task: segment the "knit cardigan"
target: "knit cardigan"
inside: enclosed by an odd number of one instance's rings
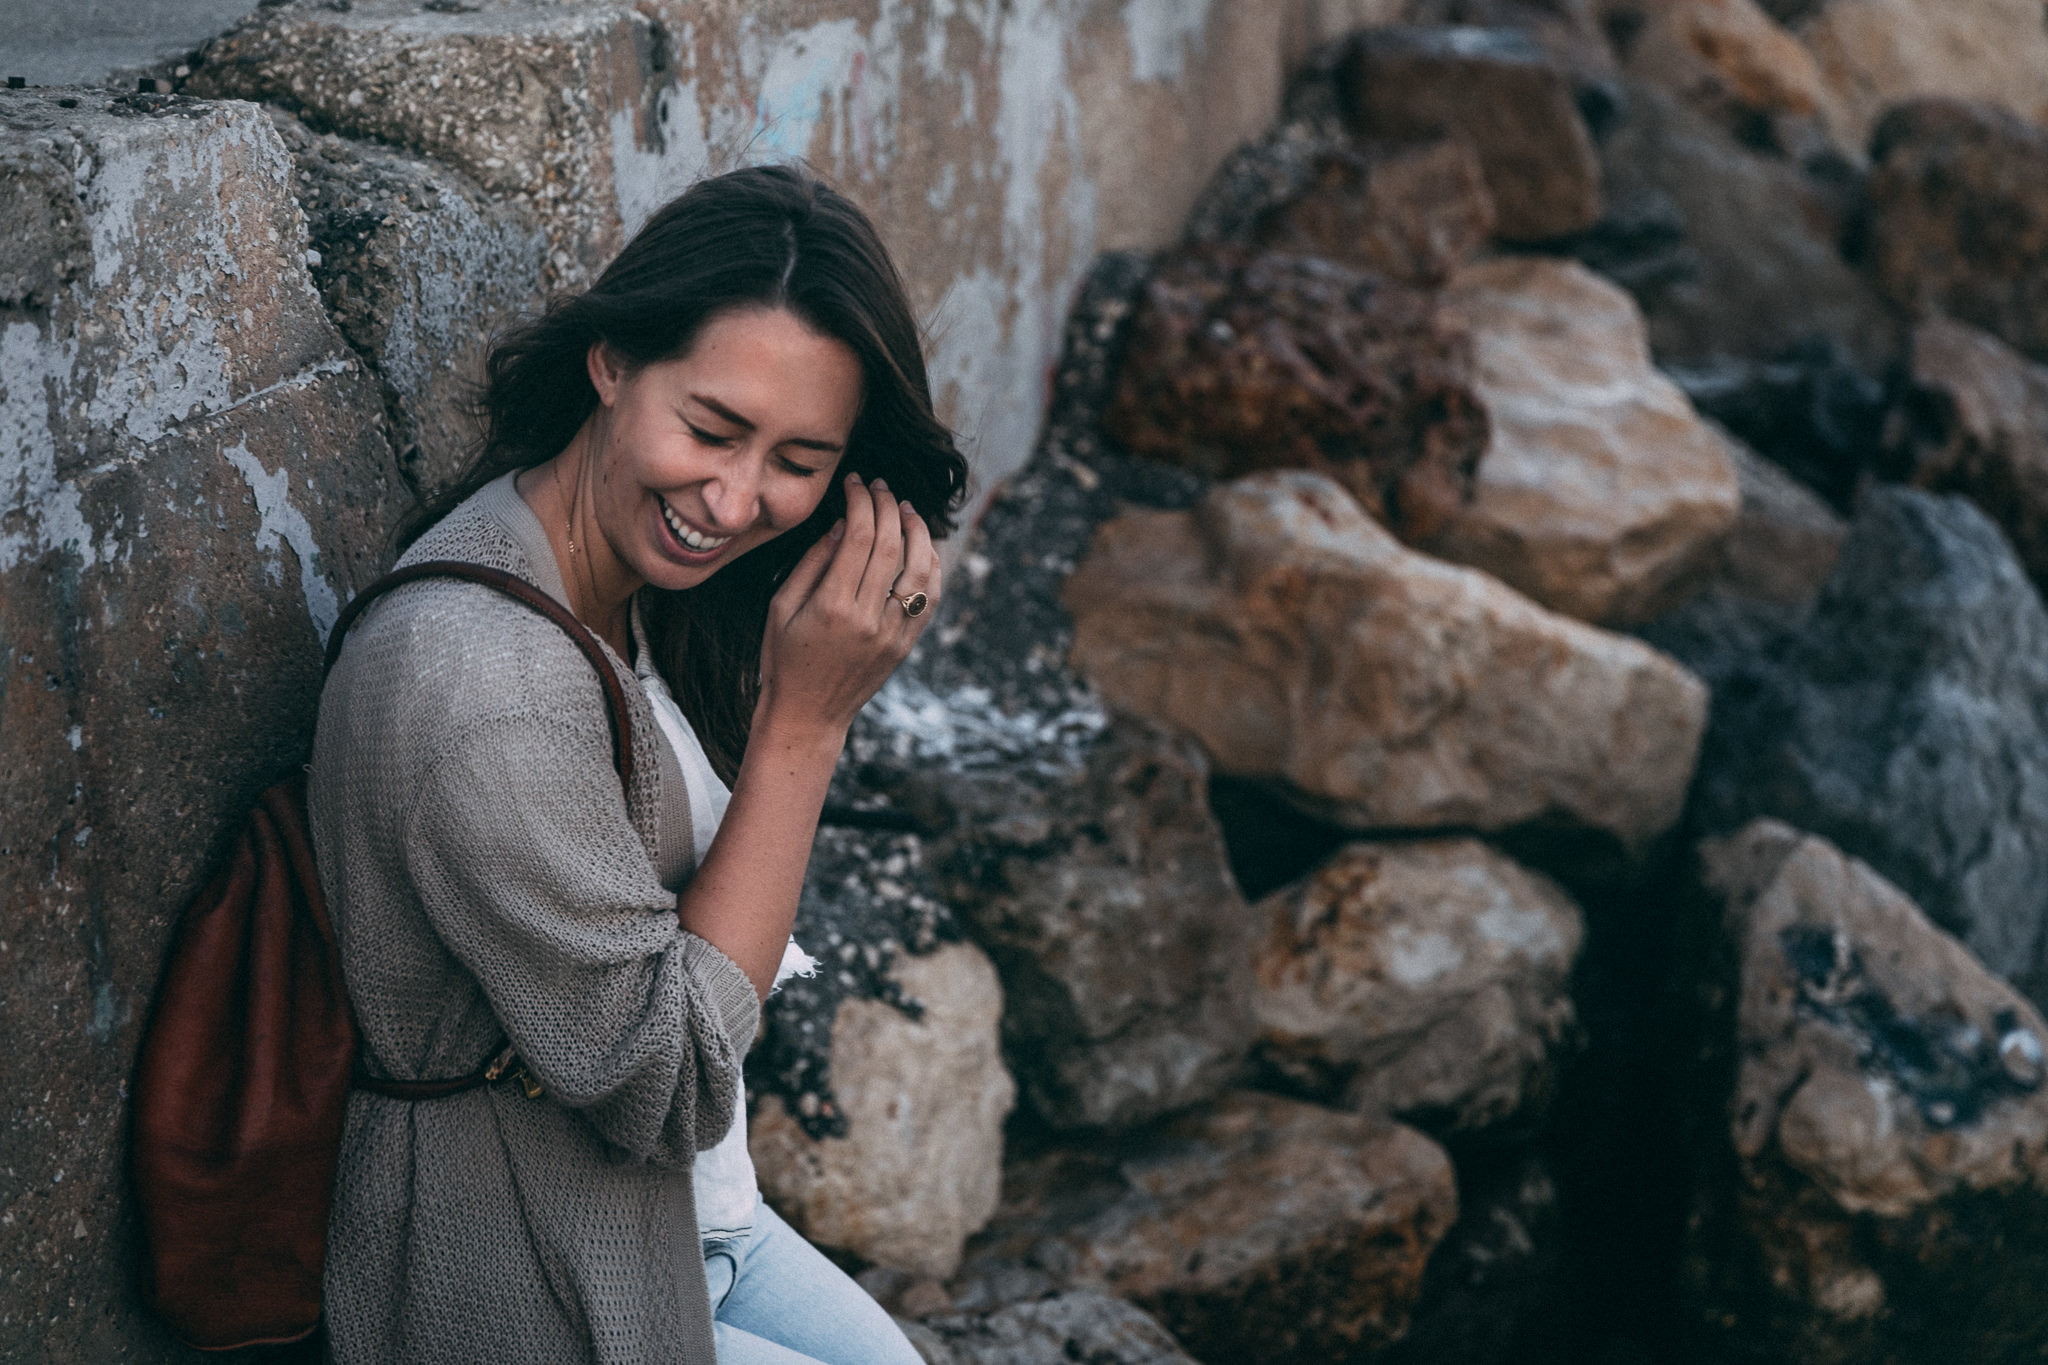
[[[534,1100],[511,1082],[415,1104],[357,1091],[349,1102],[328,1238],[324,1289],[331,1354],[339,1365],[715,1362],[690,1172],[694,1152],[717,1142],[731,1123],[759,1007],[751,982],[724,953],[679,925],[675,892],[691,866],[687,803],[678,766],[627,663],[607,648],[631,712],[634,778],[623,792],[613,765],[604,698],[593,667],[557,626],[520,604],[477,584],[435,579],[394,590],[357,621],[322,694],[308,796],[315,851],[370,1069],[390,1078],[428,1079],[472,1072],[502,1034],[546,1091]],[[457,558],[507,570],[566,600],[547,536],[506,475],[436,524],[400,562]]]

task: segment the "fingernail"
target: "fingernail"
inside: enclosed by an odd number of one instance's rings
[[[835,541],[840,540],[843,536],[846,523],[843,518],[835,522],[828,533],[831,539]]]
[[[854,486],[861,486],[862,480],[857,472],[850,472],[847,476],[847,481]]]
[[[903,514],[915,518],[922,519],[916,508],[907,500],[900,500],[899,506]]]
[[[886,492],[888,488],[886,480],[878,476],[872,483],[872,487],[877,490]]]

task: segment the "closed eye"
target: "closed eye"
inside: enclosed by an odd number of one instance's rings
[[[694,438],[702,443],[715,447],[724,448],[733,446],[740,439],[734,435],[722,435],[710,432],[694,424],[685,422]]]
[[[822,467],[807,466],[786,457],[780,457],[779,461],[786,471],[800,477],[811,477],[823,472]]]

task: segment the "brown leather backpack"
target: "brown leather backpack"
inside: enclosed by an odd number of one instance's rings
[[[133,1103],[132,1168],[148,1248],[145,1297],[179,1339],[205,1350],[299,1341],[318,1327],[326,1226],[350,1086],[405,1100],[428,1100],[467,1091],[512,1074],[517,1061],[503,1042],[476,1072],[447,1080],[401,1082],[370,1077],[358,1066],[358,1037],[308,835],[303,772],[267,788],[246,820],[228,861],[183,915],[175,931],[139,1058]],[[481,583],[513,597],[560,625],[596,667],[607,701],[615,766],[624,785],[632,775],[631,731],[623,691],[596,638],[560,603],[516,575],[462,561],[429,561],[402,569],[373,582],[351,601],[331,632],[325,662],[330,670],[350,625],[382,593],[422,578],[451,577]]]

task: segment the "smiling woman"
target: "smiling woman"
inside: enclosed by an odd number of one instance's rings
[[[325,1315],[334,1360],[914,1364],[918,1357],[883,1311],[760,1202],[747,1150],[739,1067],[773,983],[809,962],[789,934],[824,793],[853,717],[912,646],[942,588],[935,549],[964,488],[965,465],[932,408],[918,336],[901,283],[871,227],[853,204],[799,170],[761,167],[702,182],[655,216],[592,287],[499,344],[489,362],[484,451],[456,489],[416,518],[402,563],[462,559],[527,578],[595,633],[625,701],[632,762],[613,769],[605,689],[569,636],[511,600],[467,582],[431,579],[393,590],[363,614],[323,692],[308,798],[315,848],[361,1030],[367,1084],[351,1098],[329,1234]],[[428,1100],[396,1098],[383,1083],[466,1076],[494,1057],[491,1083]]]

